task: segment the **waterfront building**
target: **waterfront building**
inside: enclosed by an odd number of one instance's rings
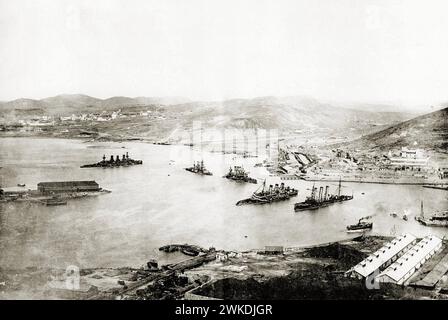
[[[424,238],[410,249],[396,261],[392,264],[379,275],[375,278],[380,282],[386,282],[398,284],[400,285],[405,283],[416,271],[422,267],[424,263],[428,260],[437,252],[442,248],[442,239],[431,235]]]
[[[283,246],[265,246],[265,248],[264,253],[267,254],[275,255],[279,254],[283,254],[284,250]]]
[[[376,272],[383,270],[389,266],[405,253],[408,249],[414,245],[416,241],[416,237],[410,234],[405,234],[396,238],[389,242],[348,271],[346,273],[348,276],[360,279],[370,276]]]
[[[429,157],[426,156],[424,151],[420,149],[410,149],[403,147],[400,152],[400,155],[395,157],[390,157],[390,166],[397,170],[413,170],[420,171],[428,168]]]
[[[59,182],[42,182],[38,183],[38,191],[45,194],[52,193],[77,192],[89,192],[100,191],[101,189],[98,184],[94,181],[63,181]]]

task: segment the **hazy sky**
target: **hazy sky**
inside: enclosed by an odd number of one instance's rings
[[[103,98],[116,95],[139,96],[183,96],[195,99],[214,99],[276,95],[309,95],[322,99],[413,104],[430,104],[448,100],[448,1],[342,0],[268,0],[161,0],[155,1],[141,0],[28,0],[0,0],[0,101],[22,97],[39,98],[65,93],[83,93]]]

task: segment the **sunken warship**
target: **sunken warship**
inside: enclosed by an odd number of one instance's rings
[[[211,177],[212,173],[210,171],[205,168],[204,163],[203,161],[197,162],[197,163],[195,162],[192,167],[185,168],[185,170],[196,174],[205,175],[210,175]]]
[[[421,202],[421,212],[420,216],[416,216],[415,219],[421,224],[425,226],[438,227],[448,227],[448,210],[435,212],[429,216],[425,216],[425,214],[423,208],[423,202]]]
[[[81,168],[97,168],[95,167],[107,168],[124,167],[136,165],[140,165],[143,163],[142,160],[135,160],[130,158],[128,152],[126,152],[126,155],[122,155],[122,159],[117,155],[114,161],[114,155],[111,155],[110,160],[106,160],[106,156],[104,154],[102,161],[98,162],[99,163],[92,164],[82,165]]]
[[[307,197],[305,201],[294,204],[294,211],[314,210],[331,205],[332,204],[348,201],[353,199],[353,195],[341,195],[341,181],[340,179],[338,187],[337,194],[329,194],[329,186],[325,186],[325,193],[323,187],[319,187],[319,193],[317,196],[317,187],[313,186],[311,192],[311,196]]]
[[[230,166],[229,171],[225,176],[222,177],[224,178],[239,182],[245,182],[257,184],[257,180],[253,178],[249,177],[248,172],[246,172],[242,166],[234,166],[233,170]]]
[[[238,206],[246,204],[266,204],[279,201],[284,201],[290,199],[290,198],[298,195],[298,190],[288,187],[290,186],[285,186],[283,182],[279,185],[275,183],[275,186],[271,185],[266,189],[266,181],[264,181],[261,187],[254,192],[250,198],[244,199],[237,202],[236,205]]]

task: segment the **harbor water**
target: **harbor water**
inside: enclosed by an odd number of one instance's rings
[[[162,263],[167,260],[166,254],[158,252],[158,246],[174,243],[185,243],[230,250],[246,250],[272,245],[289,247],[309,245],[349,238],[354,234],[346,234],[346,226],[365,216],[373,216],[373,234],[392,235],[409,232],[417,236],[424,236],[431,233],[444,237],[448,229],[426,227],[418,224],[413,218],[420,213],[420,201],[424,201],[425,212],[448,209],[447,191],[412,186],[344,183],[343,193],[354,195],[354,200],[313,211],[293,212],[294,203],[306,199],[314,183],[300,180],[284,180],[285,184],[298,189],[300,194],[287,201],[264,205],[234,206],[237,201],[250,196],[265,178],[268,185],[283,182],[277,177],[272,177],[263,167],[254,167],[254,163],[264,160],[219,153],[203,152],[186,146],[156,145],[138,142],[88,142],[73,140],[30,138],[0,138],[0,186],[12,187],[26,183],[26,188],[35,189],[38,182],[72,180],[94,180],[111,193],[96,197],[71,200],[64,206],[46,206],[34,203],[0,203],[0,267],[8,268],[41,267],[64,268],[70,265],[84,267],[107,267],[140,266],[153,257]],[[98,168],[80,169],[80,165],[99,162],[103,155],[121,155],[127,152],[134,159],[143,159],[143,165],[108,169]],[[259,181],[258,185],[239,183],[222,178],[231,165],[242,165]],[[214,176],[199,176],[183,170],[197,160],[204,160],[205,165]],[[338,183],[328,183],[331,192],[335,192]],[[390,212],[396,212],[398,217],[391,217]],[[406,212],[408,221],[401,218]],[[317,188],[327,183],[316,183]]]

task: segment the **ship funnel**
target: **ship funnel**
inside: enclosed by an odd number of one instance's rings
[[[129,157],[128,152],[126,152],[126,157],[128,160]]]
[[[328,196],[329,185],[328,187],[327,185],[325,189],[324,200],[327,200]]]
[[[323,187],[320,187],[319,190],[319,196],[318,197],[319,201],[323,201],[322,200]]]

